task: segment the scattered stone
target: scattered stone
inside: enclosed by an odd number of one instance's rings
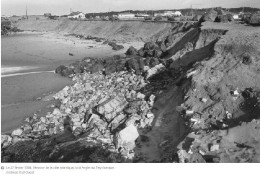
[[[14,130],[11,135],[12,136],[20,136],[23,132],[23,130],[21,128],[17,128],[19,129]]]
[[[200,101],[204,103],[208,102],[207,101],[207,99],[205,98],[201,98]]]
[[[10,144],[11,146],[12,141],[12,137],[8,135],[1,135],[1,142],[2,148],[5,148],[9,146]]]
[[[212,152],[216,151],[219,151],[219,144],[214,144],[210,147],[210,151]]]

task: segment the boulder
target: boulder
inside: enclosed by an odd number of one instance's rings
[[[69,75],[74,74],[73,69],[70,68],[63,65],[60,66],[55,69],[55,73],[57,73],[61,75],[62,76],[68,77]]]
[[[137,128],[132,124],[130,125],[119,132],[117,139],[118,143],[118,147],[122,146],[123,147],[129,150],[131,150],[135,148],[135,141],[139,136],[139,134]]]
[[[14,130],[11,135],[12,136],[20,136],[23,132],[23,130],[21,128],[17,128],[19,129]]]
[[[6,148],[7,147],[12,143],[12,137],[8,135],[1,135],[1,142],[2,148]]]
[[[102,103],[97,106],[97,112],[100,114],[104,115],[104,116],[108,122],[115,118],[115,116],[119,113],[126,107],[127,103],[124,97],[118,96],[116,96],[116,97],[108,99],[108,100]]]
[[[142,48],[138,50],[138,55],[142,57],[146,56],[145,55],[144,48],[142,46]]]
[[[156,43],[161,51],[164,52],[167,50],[164,40],[157,40]]]
[[[162,56],[163,52],[158,48],[154,50],[153,57],[160,58]]]
[[[119,114],[119,115],[115,117],[109,125],[111,131],[117,130],[118,127],[123,124],[126,120],[126,116],[123,114]]]
[[[137,55],[138,53],[137,49],[132,46],[126,51],[126,55]]]
[[[151,50],[155,49],[156,46],[157,48],[157,45],[153,42],[148,42],[144,44],[144,50]]]
[[[161,63],[159,61],[157,58],[151,58],[149,57],[144,60],[145,64],[146,65],[150,67],[153,67]]]
[[[130,70],[134,70],[136,74],[140,75],[143,72],[144,68],[144,59],[140,57],[134,57],[132,58],[128,60],[127,60],[125,65],[127,70],[132,71]]]
[[[160,72],[165,69],[165,66],[163,64],[160,64],[156,65],[156,66],[152,68],[147,71],[146,79],[149,79],[150,78],[154,75],[158,74]]]
[[[118,51],[116,50],[120,50],[124,48],[124,46],[122,45],[118,45],[114,42],[108,42],[108,45],[112,47],[112,49]]]
[[[145,50],[145,57],[153,57],[154,55],[154,50]]]

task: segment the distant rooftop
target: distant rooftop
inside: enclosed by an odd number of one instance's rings
[[[80,11],[76,12],[73,12],[68,15],[71,16],[77,15],[83,12],[78,12]]]

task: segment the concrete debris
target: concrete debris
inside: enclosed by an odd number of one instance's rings
[[[218,151],[219,149],[219,144],[215,144],[211,146],[210,149],[211,152]]]
[[[17,128],[19,129],[14,130],[11,135],[12,136],[20,136],[23,132],[23,130],[21,128]]]
[[[130,125],[124,129],[119,132],[118,137],[118,147],[128,148],[126,149],[130,150],[134,149],[135,145],[135,141],[139,136],[139,134],[136,127],[132,124],[133,125]]]

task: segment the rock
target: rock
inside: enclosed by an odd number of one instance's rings
[[[137,75],[139,75],[143,72],[144,68],[144,59],[140,57],[135,57],[133,58],[132,58],[128,60],[127,60],[125,65],[128,71],[134,70]]]
[[[139,136],[139,134],[136,127],[133,125],[129,125],[129,126],[125,128],[119,132],[117,140],[118,140],[118,147],[120,147],[121,146],[130,150],[134,149],[135,145],[135,141]]]
[[[26,134],[31,132],[32,130],[32,128],[30,124],[29,123],[25,123],[23,128],[24,132],[22,133],[26,133]]]
[[[11,135],[12,136],[20,136],[23,132],[23,130],[21,128],[17,128],[19,129],[14,130]]]
[[[77,128],[73,130],[73,134],[76,136],[77,136],[83,133],[83,129],[80,127],[75,127]]]
[[[1,142],[2,148],[5,148],[9,146],[10,144],[11,146],[12,141],[12,137],[8,135],[1,135]]]
[[[140,57],[144,57],[145,55],[144,49],[142,48],[138,50],[138,54]]]
[[[145,95],[139,92],[137,93],[137,97],[135,98],[140,99],[144,99],[145,97]]]
[[[158,46],[153,42],[148,42],[144,44],[144,50],[152,50],[156,48]]]
[[[208,102],[207,101],[207,99],[205,98],[201,98],[200,101],[204,103]]]
[[[143,52],[145,52],[144,56],[147,57],[153,57],[154,55],[154,50],[146,50]]]
[[[185,114],[186,112],[186,115],[190,115],[194,114],[194,111],[190,110],[186,110]]]
[[[99,38],[94,41],[98,42],[102,42],[103,41]]]
[[[98,105],[97,109],[98,113],[103,114],[108,121],[109,121],[115,117],[117,113],[121,112],[125,107],[126,107],[127,103],[124,97],[117,96],[113,98],[99,105]]]
[[[159,49],[155,49],[153,55],[153,57],[158,58],[160,58],[162,56],[163,52]]]
[[[125,122],[126,118],[127,117],[123,114],[119,114],[121,115],[116,116],[109,125],[109,126],[111,129],[111,131],[113,131],[119,127],[119,126]]]
[[[179,162],[182,163],[187,163],[188,162],[190,158],[190,154],[188,153],[184,150],[178,150],[177,155],[178,153]]]
[[[211,146],[210,149],[211,152],[218,151],[219,149],[219,144],[215,144]]]
[[[31,140],[32,139],[27,139],[21,138],[17,136],[14,136],[12,140],[12,144],[14,144],[18,142]]]
[[[137,49],[136,49],[132,46],[126,51],[126,55],[137,55],[138,53]]]
[[[60,66],[55,69],[55,73],[60,74],[62,76],[68,77],[69,75],[74,74],[73,70],[72,69],[67,67],[63,65]]]
[[[200,153],[193,153],[195,154],[191,154],[189,162],[192,163],[206,163],[206,162]]]
[[[149,66],[151,69],[151,67],[155,67],[156,65],[160,64],[159,60],[157,58],[153,58],[147,57],[149,58],[145,58],[144,63],[145,61],[145,65]]]
[[[156,96],[152,94],[151,96],[150,94],[149,101],[149,105],[152,107],[154,103],[155,97]]]
[[[120,50],[124,48],[124,46],[122,45],[117,45],[116,43],[112,42],[108,42],[108,45],[112,47],[112,49],[118,51],[116,50]]]
[[[41,117],[40,120],[42,123],[46,123],[46,117]]]
[[[152,113],[148,113],[147,116],[147,118],[154,118],[154,114]]]
[[[147,71],[146,79],[148,79],[157,74],[165,69],[165,66],[162,64],[158,64],[160,65],[156,65],[156,66],[152,68]]]

